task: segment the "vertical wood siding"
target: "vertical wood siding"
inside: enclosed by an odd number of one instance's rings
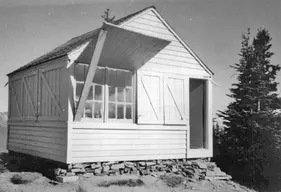
[[[61,109],[55,104],[55,100],[57,100],[59,104],[61,100],[61,91],[60,91],[63,87],[62,83],[61,85],[62,78],[61,73],[62,75],[62,68],[57,68],[50,70],[43,72],[42,71],[42,75],[44,79],[45,77],[46,81],[45,83],[42,79],[40,81],[40,88],[41,86],[40,93],[40,99],[41,103],[40,108],[40,115],[42,118],[46,118],[50,117],[50,119],[53,117],[59,117],[60,115]],[[54,98],[52,98],[52,93],[54,96]],[[47,86],[49,86],[50,90],[49,90]],[[45,84],[47,83],[48,85]]]
[[[123,27],[130,30],[155,37],[166,39],[171,41],[171,43],[157,54],[142,67],[141,70],[154,71],[168,73],[180,74],[185,75],[210,75],[206,71],[181,43],[179,41],[172,33],[162,22],[154,12],[150,11],[125,24]]]
[[[137,160],[161,159],[180,158],[186,158],[186,130],[177,130],[175,126],[168,130],[155,130],[147,125],[148,129],[133,128],[136,125],[132,125],[131,129],[124,130],[120,124],[120,127],[111,129],[76,128],[74,127],[71,132],[71,137],[72,139],[70,148],[71,158],[69,161],[73,163],[78,162],[107,161]]]
[[[34,69],[24,71],[19,74],[16,74],[12,77],[10,77],[9,85],[10,99],[9,103],[10,109],[9,115],[10,120],[56,120],[65,121],[67,116],[67,101],[66,97],[68,92],[67,91],[69,76],[65,67],[66,63],[65,61],[55,60],[38,69],[34,70]]]
[[[44,158],[49,159],[60,162],[66,162],[66,155],[67,141],[66,137],[67,133],[67,128],[66,123],[64,124],[47,125],[43,125],[39,123],[34,124],[30,123],[23,123],[17,124],[12,122],[9,126],[8,144],[7,149],[13,151],[27,154]]]

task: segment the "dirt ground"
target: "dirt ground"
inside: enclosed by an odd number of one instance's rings
[[[236,192],[240,191],[255,192],[247,188],[231,181],[212,181],[204,180],[196,182],[188,182],[184,181],[175,187],[169,187],[165,181],[159,177],[150,175],[146,176],[129,175],[115,176],[93,176],[89,178],[86,178],[82,176],[75,182],[71,183],[57,184],[52,183],[51,180],[43,176],[39,173],[35,172],[23,172],[18,166],[15,161],[11,161],[11,159],[8,154],[4,152],[0,153],[0,192],[95,192],[158,192],[203,192],[207,191],[226,192]],[[116,185],[112,185],[108,187],[104,187],[100,186],[101,183],[122,180],[131,180],[135,180],[140,179],[143,183],[143,185],[138,187],[132,187]],[[15,174],[19,174],[24,175],[30,178],[30,182],[26,184],[13,184],[11,179]]]

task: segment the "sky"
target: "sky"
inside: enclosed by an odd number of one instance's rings
[[[258,28],[263,27],[268,29],[273,39],[272,43],[273,45],[272,50],[275,54],[272,58],[272,63],[281,64],[281,0],[58,0],[0,0],[0,102],[0,111],[7,111],[8,101],[8,89],[4,86],[8,80],[6,74],[14,70],[65,42],[71,38],[97,28],[101,26],[102,20],[100,16],[106,8],[110,8],[112,14],[119,18],[139,10],[148,6],[154,5],[164,18],[186,42],[191,48],[215,74],[214,80],[218,86],[214,86],[213,91],[213,114],[218,110],[224,110],[231,100],[226,96],[232,83],[236,81],[235,71],[229,66],[239,61],[239,53],[241,45],[241,34],[250,28],[253,36],[256,34]],[[281,73],[278,73],[277,81],[281,83]],[[279,85],[279,94],[281,91],[281,86]]]

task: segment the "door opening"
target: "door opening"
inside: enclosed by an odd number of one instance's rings
[[[206,123],[205,119],[206,103],[206,82],[205,80],[195,79],[190,79],[190,132],[190,149],[195,149],[206,148]]]

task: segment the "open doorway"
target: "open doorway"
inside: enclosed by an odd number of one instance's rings
[[[205,80],[197,79],[190,79],[190,110],[190,149],[197,149],[206,148],[206,117],[205,119],[206,113],[206,82]]]

